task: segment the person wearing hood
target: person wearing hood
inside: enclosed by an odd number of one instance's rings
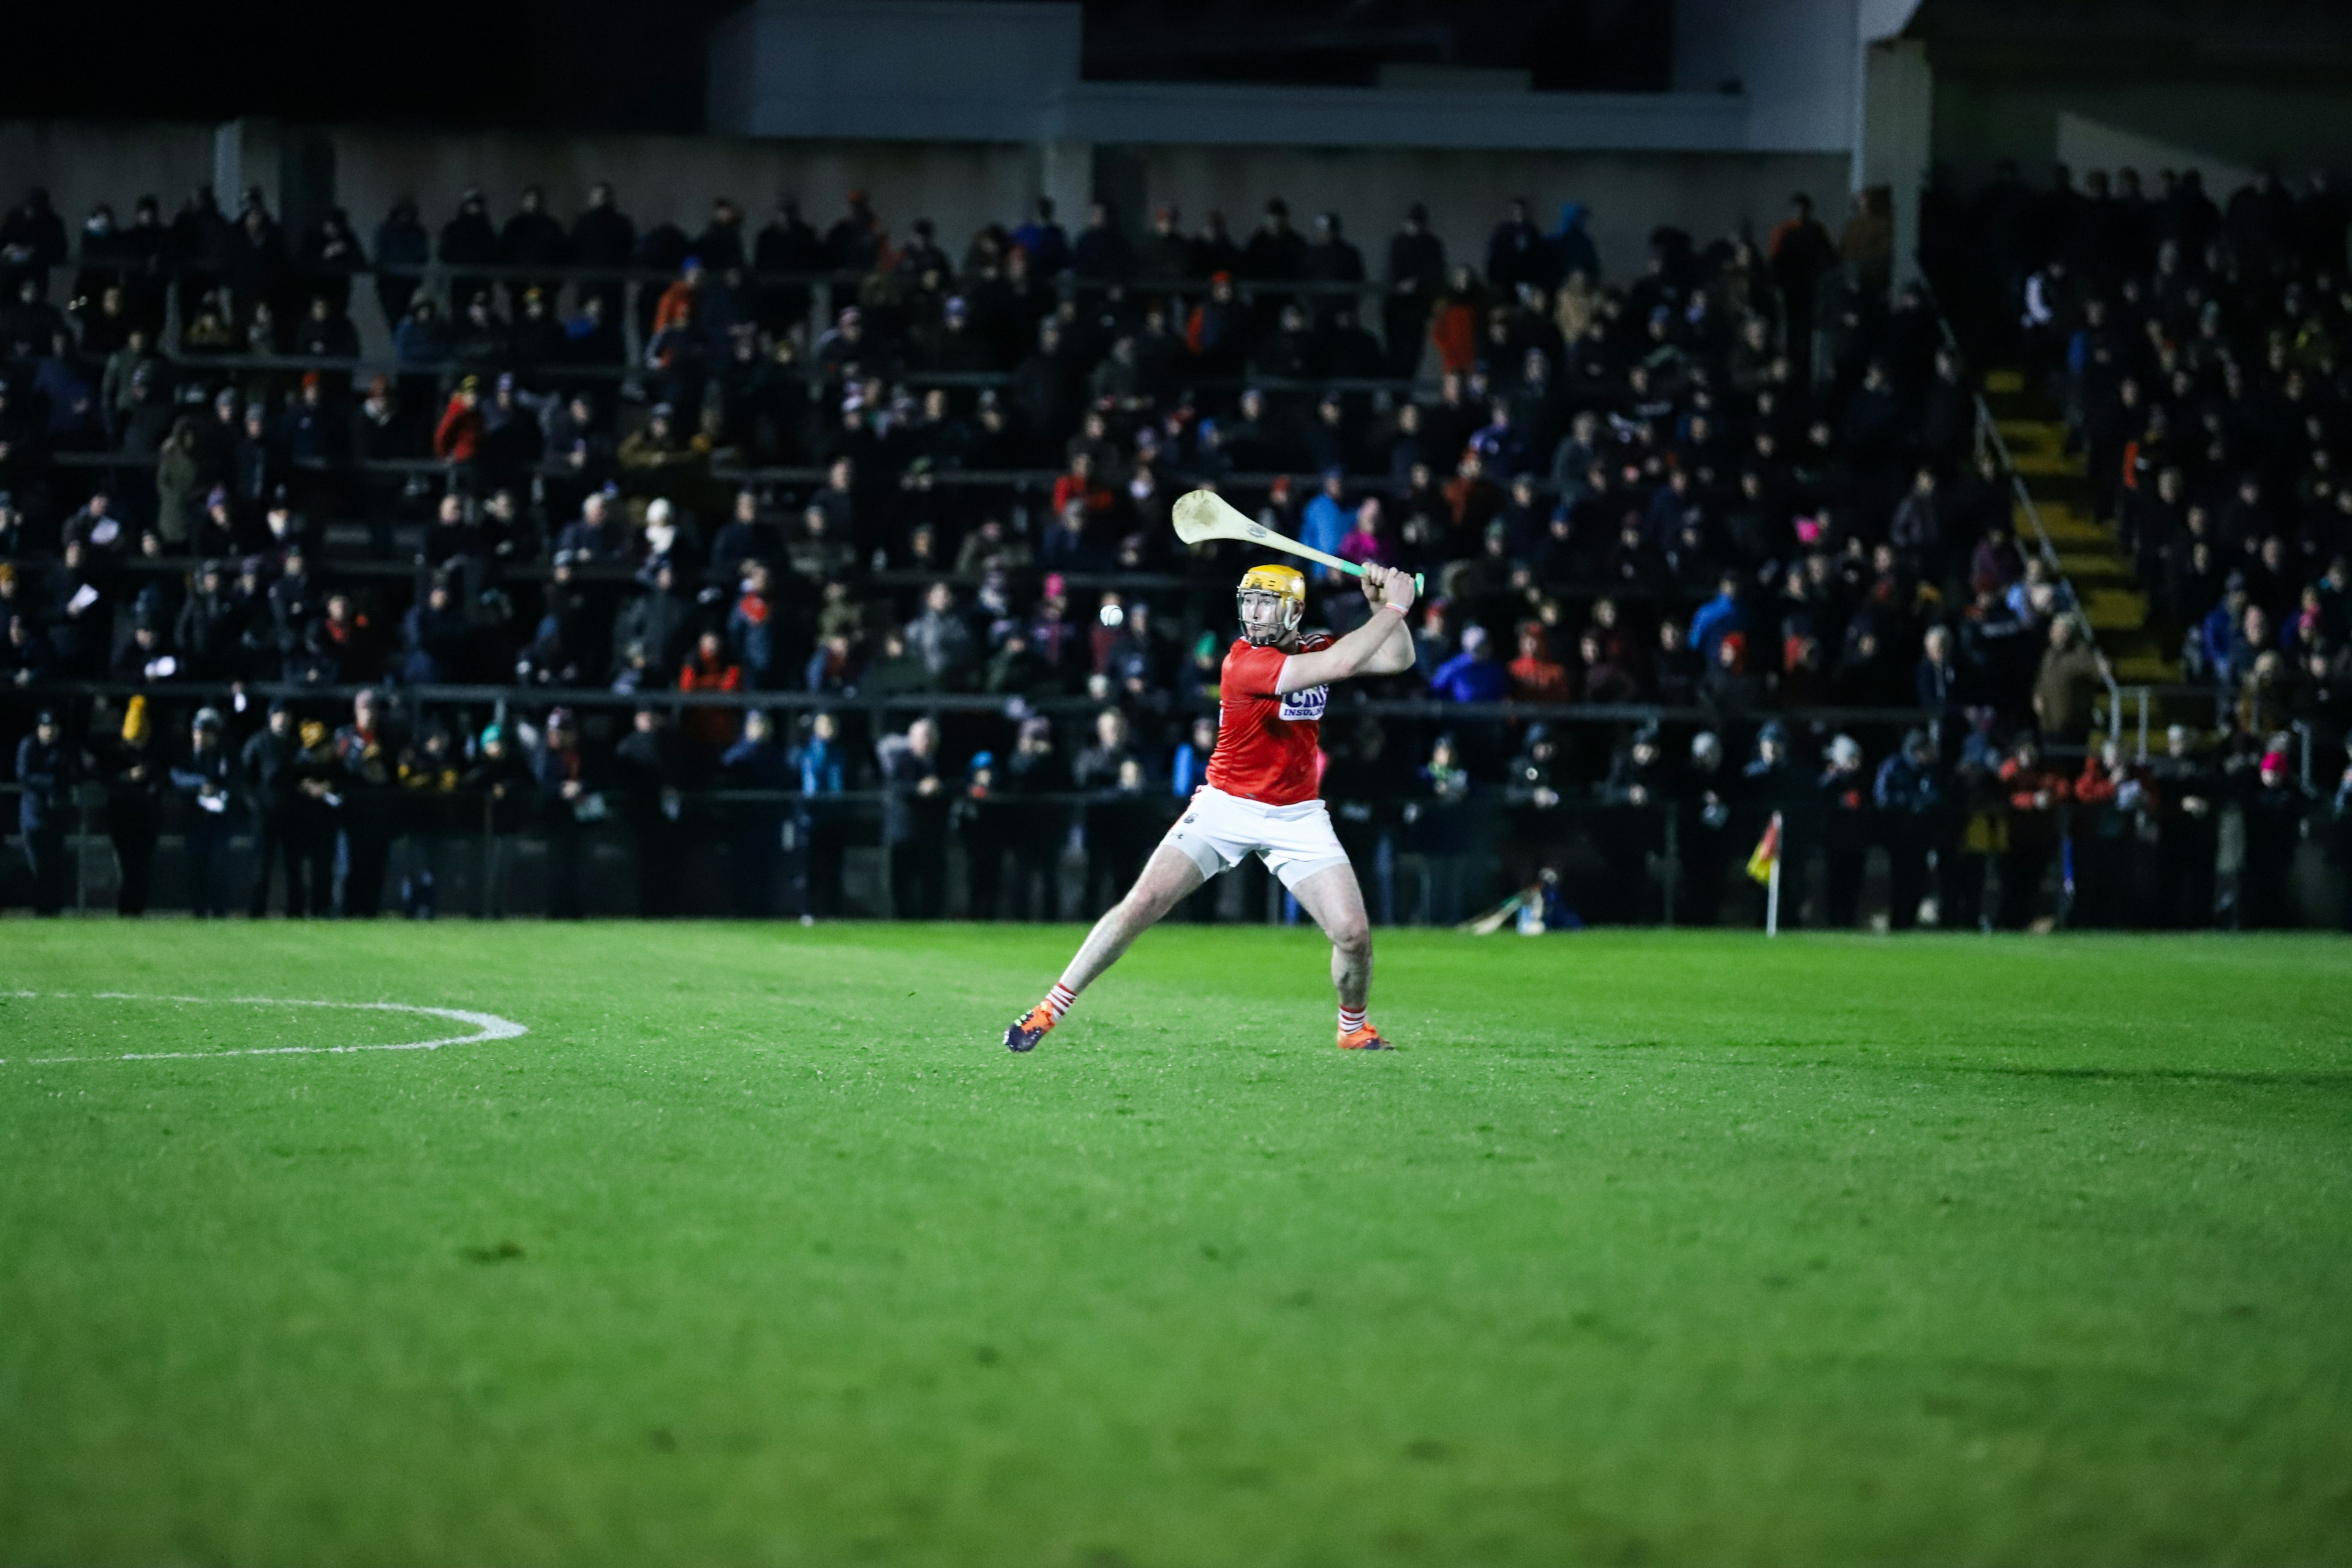
[[[1552,251],[1557,276],[1563,279],[1580,272],[1590,284],[1597,285],[1602,277],[1601,265],[1597,247],[1586,226],[1591,209],[1582,202],[1564,202],[1559,208],[1559,226],[1546,238]]]

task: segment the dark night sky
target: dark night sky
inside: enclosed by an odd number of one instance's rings
[[[247,113],[312,123],[393,123],[688,132],[702,128],[705,37],[711,25],[745,0],[409,0],[394,5],[336,5],[324,0],[217,0],[210,5],[112,7],[77,0],[16,8],[0,69],[8,118],[219,120]],[[1538,88],[1662,88],[1672,34],[1666,0],[1086,0],[1087,75],[1289,81],[1369,81],[1381,58],[1532,67]]]
[[[206,5],[121,8],[68,2],[26,8],[9,28],[33,47],[8,49],[0,71],[10,118],[221,119],[249,112],[298,121],[693,131],[701,127],[704,34],[740,0],[405,0],[394,5],[243,0]]]

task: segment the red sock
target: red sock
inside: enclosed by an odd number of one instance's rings
[[[1077,995],[1062,984],[1057,983],[1045,996],[1042,1005],[1055,1019],[1058,1020],[1074,1005]]]
[[[1364,1027],[1367,1022],[1368,1009],[1350,1010],[1343,1005],[1339,1008],[1338,1016],[1339,1031],[1343,1034],[1350,1034]]]

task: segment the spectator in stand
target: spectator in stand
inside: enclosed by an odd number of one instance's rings
[[[542,743],[530,764],[538,789],[540,816],[548,837],[548,918],[578,920],[586,914],[585,887],[583,879],[585,829],[606,816],[604,802],[575,719],[568,710],[558,708],[549,712]]]
[[[33,731],[20,742],[16,751],[15,777],[18,785],[17,825],[33,883],[32,903],[35,915],[51,917],[60,914],[67,900],[69,873],[66,849],[66,832],[74,814],[74,788],[81,774],[78,752],[66,740],[58,715],[45,709],[37,714]]]
[[[457,468],[472,464],[479,450],[486,425],[480,407],[478,378],[469,375],[463,378],[450,396],[436,426],[433,445],[433,456]]]
[[[1784,351],[1790,363],[1793,381],[1800,385],[1811,384],[1812,371],[1812,337],[1817,292],[1822,278],[1837,266],[1839,258],[1827,230],[1813,217],[1813,205],[1809,195],[1801,192],[1792,196],[1788,216],[1773,229],[1767,245],[1773,280],[1782,292],[1786,310]]]
[[[836,715],[820,709],[811,719],[808,733],[791,757],[801,795],[795,832],[805,847],[806,868],[802,913],[820,918],[833,918],[841,913],[844,864],[851,826],[850,815],[839,798],[850,783]]]
[[[1430,680],[1431,695],[1453,701],[1500,701],[1510,696],[1510,673],[1488,655],[1488,635],[1484,627],[1475,624],[1463,628],[1457,653],[1440,666]]]
[[[763,919],[773,914],[777,873],[787,823],[793,815],[785,800],[775,798],[734,802],[726,809],[733,826],[729,867],[732,908],[739,919]],[[772,720],[764,710],[754,709],[743,713],[740,735],[718,760],[726,789],[776,796],[803,785],[803,775],[775,735]]]
[[[1539,619],[1522,619],[1517,629],[1517,655],[1507,667],[1511,697],[1517,700],[1535,702],[1564,702],[1570,700],[1567,668],[1550,657],[1547,629]]]
[[[2000,926],[2012,930],[2026,929],[2042,906],[2043,883],[2059,846],[2059,816],[2071,798],[2071,781],[2043,763],[2038,741],[2029,733],[2017,742],[2008,761],[2000,764],[1998,775],[2009,806],[2007,851],[2001,861]]]
[[[1319,492],[1304,508],[1299,538],[1307,545],[1328,554],[1339,553],[1351,529],[1350,511],[1345,501],[1346,474],[1341,468],[1331,468],[1323,472]],[[1330,568],[1318,564],[1308,568],[1318,581],[1330,581],[1336,576]]]
[[[1738,574],[1726,572],[1718,579],[1717,595],[1692,616],[1687,640],[1706,665],[1712,667],[1719,663],[1718,646],[1726,637],[1748,632],[1748,619],[1744,601],[1744,584]]]
[[[950,814],[953,797],[940,752],[938,721],[924,716],[914,721],[903,736],[887,738],[880,752],[881,783],[887,794],[884,841],[888,849],[892,915],[897,919],[936,920],[944,913]]]
[[[2240,788],[2244,835],[2244,848],[2240,878],[2239,924],[2244,930],[2278,930],[2298,923],[2292,881],[2293,864],[2300,843],[2309,831],[2310,799],[2291,773],[2287,753],[2273,747],[2261,752],[2250,784]]]
[[[2048,646],[2034,680],[2032,704],[2036,719],[2044,735],[2069,744],[2079,743],[2088,732],[2093,717],[2093,701],[2103,682],[2111,678],[2105,659],[2079,634],[2074,616],[2063,616],[2051,622]]]
[[[1160,627],[1129,581],[1118,628],[1085,624],[1062,592],[1040,593],[1034,568],[1210,571],[1218,553],[1162,545],[1167,497],[1201,481],[1361,560],[1429,573],[1449,606],[1425,674],[1454,663],[1464,626],[1538,623],[1590,695],[1762,710],[1831,700],[1918,701],[1958,756],[1975,706],[1996,730],[2038,718],[2053,742],[2085,727],[2102,675],[2049,563],[2023,561],[2007,532],[2011,482],[1997,467],[1960,468],[1974,419],[1973,379],[1919,294],[1891,306],[1817,289],[1819,340],[1827,346],[1815,377],[1783,355],[1780,300],[1762,283],[1805,258],[1801,223],[1777,235],[1768,263],[1735,240],[1660,236],[1647,270],[1621,288],[1598,285],[1599,258],[1574,211],[1526,244],[1523,212],[1496,235],[1500,264],[1449,276],[1425,213],[1392,237],[1382,279],[1385,352],[1349,321],[1344,295],[1279,296],[1302,280],[1352,288],[1360,275],[1336,221],[1307,237],[1271,210],[1244,251],[1216,220],[1188,236],[1172,211],[1136,247],[1135,276],[1193,283],[1173,301],[1055,294],[1053,241],[990,229],[959,260],[919,223],[902,252],[861,196],[827,248],[788,203],[753,259],[829,267],[836,253],[877,279],[819,351],[803,353],[803,288],[728,276],[745,241],[723,200],[698,237],[666,223],[642,237],[601,188],[568,235],[527,195],[512,218],[461,210],[440,247],[460,275],[454,331],[429,290],[379,274],[401,374],[366,389],[347,417],[334,372],[231,372],[154,351],[163,283],[138,277],[130,232],[100,212],[81,232],[70,310],[12,276],[4,327],[30,345],[24,373],[0,391],[0,538],[18,585],[0,607],[0,672],[35,702],[90,700],[48,685],[52,678],[610,680],[637,692],[685,675],[697,633],[720,632],[719,668],[813,671],[816,690],[920,689],[940,647],[970,646],[957,682],[1042,702],[1093,683],[1129,711],[1140,760],[1181,739],[1223,640],[1186,605],[1181,628]],[[2274,725],[2312,727],[2317,767],[2332,776],[2352,571],[2326,569],[2352,534],[2325,408],[2330,293],[2317,286],[2343,223],[2334,188],[2268,184],[2235,208],[2137,239],[2104,227],[2124,200],[2094,178],[2018,195],[2032,211],[2016,235],[1986,225],[1983,293],[2004,286],[1992,252],[2014,239],[2038,333],[2104,477],[2164,637],[2196,632],[2193,676],[2230,697],[2216,750],[2251,780]],[[346,289],[360,251],[331,216],[290,248],[268,211],[247,202],[233,224],[200,195],[171,232],[192,335],[226,351],[247,342],[314,356],[351,347]],[[621,363],[625,328],[679,333],[654,395],[687,398],[622,441],[612,407],[552,390],[573,363]],[[739,451],[749,464],[845,464],[812,495],[752,496],[750,518],[713,526],[710,473]],[[386,555],[422,527],[429,563],[415,582],[354,578],[322,525],[355,517]],[[1361,475],[1378,506],[1298,508],[1245,478],[1270,469]],[[1559,606],[1622,583],[1638,591],[1638,635],[1619,621],[1588,654]],[[1433,336],[1447,372],[1433,395],[1370,398],[1317,382],[1383,370],[1410,374]],[[1021,372],[1016,385],[985,392],[902,384],[900,365]],[[566,268],[646,265],[676,286],[646,291],[646,321],[623,321],[624,287]],[[1120,247],[1107,213],[1092,216],[1067,265],[1109,279]],[[408,476],[351,468],[436,453],[465,482],[411,491]],[[116,448],[106,504],[89,504],[100,470],[58,465],[59,445],[101,440]],[[1971,856],[2000,854],[2001,813],[1953,787],[1948,821],[1990,824]],[[436,248],[411,213],[370,250],[394,267]],[[1475,773],[1509,754],[1482,721],[1458,727],[1457,753]],[[185,593],[166,562],[213,553],[256,557],[251,572],[198,570]],[[2158,831],[2194,858],[2187,813],[2155,782]],[[1275,396],[1215,384],[1247,364],[1299,377]],[[973,746],[1009,764],[1013,725],[975,715]],[[627,594],[599,581],[598,562],[625,562],[667,586]],[[568,564],[546,580],[488,563],[565,547]],[[754,562],[770,568],[756,635],[735,616]],[[919,586],[951,574],[972,582],[944,618]],[[1453,672],[1515,689],[1510,669],[1475,657]],[[1812,327],[1792,294],[1787,351],[1801,359]],[[777,539],[761,508],[822,520]],[[419,711],[413,752],[456,714]],[[982,478],[1031,461],[1067,465],[1054,474]],[[483,269],[505,260],[530,270],[493,289]],[[1599,784],[1563,747],[1571,788]]]
[[[978,648],[969,622],[958,607],[953,585],[943,581],[932,584],[925,594],[923,612],[908,624],[904,631],[907,647],[921,662],[932,690],[957,690],[971,683]]]
[[[200,918],[227,916],[228,903],[223,861],[229,839],[229,816],[235,797],[236,769],[223,741],[224,721],[218,710],[209,707],[198,710],[192,723],[190,750],[185,759],[169,770],[170,784],[184,804],[184,837],[192,913]]]
[[[168,765],[157,749],[147,698],[135,694],[126,703],[118,740],[100,749],[100,772],[105,783],[105,816],[119,869],[117,913],[129,917],[143,915],[151,902],[155,847],[161,831],[163,797],[170,786]]]
[[[1818,783],[1825,871],[1824,919],[1832,929],[1852,929],[1858,923],[1864,871],[1874,829],[1873,788],[1865,780],[1862,745],[1850,735],[1841,734],[1833,739],[1826,754],[1826,767]]]
[[[1906,931],[1916,925],[1927,892],[1929,858],[1944,842],[1947,810],[1946,788],[1938,771],[1935,732],[1922,727],[1906,732],[1898,751],[1882,762],[1871,791],[1889,867],[1889,929]]]

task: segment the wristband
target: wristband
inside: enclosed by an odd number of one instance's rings
[[[1410,611],[1408,606],[1399,605],[1393,602],[1384,601],[1380,608],[1393,611],[1402,616],[1409,615]]]

